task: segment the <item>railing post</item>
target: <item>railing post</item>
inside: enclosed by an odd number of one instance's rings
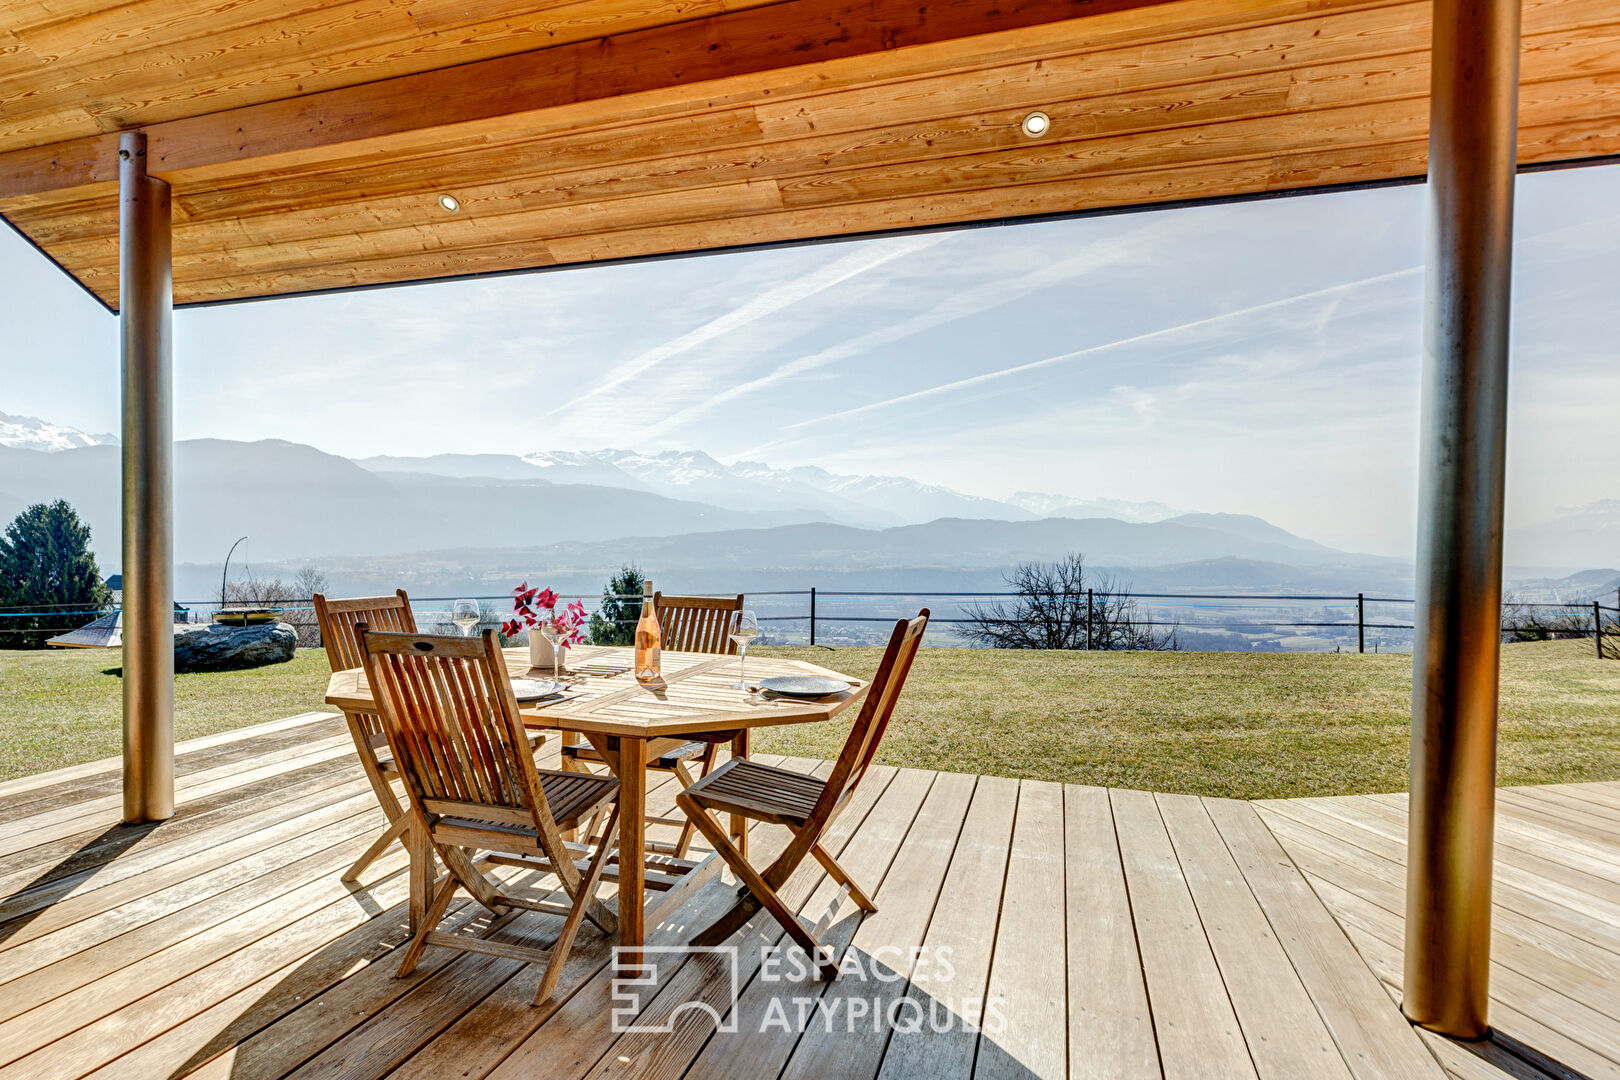
[[[1477,1040],[1488,1033],[1496,744],[1500,650],[1503,516],[1520,15],[1520,0],[1434,0],[1431,60],[1426,280],[1410,801],[1402,1010],[1411,1021],[1444,1035]]]
[[[1094,590],[1088,587],[1087,592],[1086,637],[1086,651],[1092,651],[1094,644],[1094,636],[1093,632],[1094,620]]]
[[[817,602],[816,589],[813,585],[810,590],[809,644],[812,646],[816,645],[816,634]]]
[[[172,346],[171,209],[169,184],[146,174],[146,135],[124,131],[119,142],[119,268],[122,399],[122,684],[124,731],[124,820],[130,823],[164,820],[174,813],[173,680]]]
[[[1595,600],[1592,605],[1594,621],[1594,633],[1596,645],[1596,655],[1599,660],[1603,658],[1601,616],[1600,604]]]
[[[1358,653],[1365,654],[1365,626],[1364,603],[1364,593],[1358,593],[1357,600]]]

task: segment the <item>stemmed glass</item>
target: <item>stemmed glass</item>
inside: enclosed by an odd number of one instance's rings
[[[454,602],[452,613],[452,620],[460,629],[463,636],[467,636],[479,622],[481,618],[481,611],[477,601],[469,599],[459,599]]]
[[[761,634],[755,611],[745,608],[740,614],[739,620],[728,636],[739,651],[739,682],[732,685],[734,689],[746,690],[751,689],[745,678],[746,655],[749,645]]]
[[[539,620],[537,627],[543,638],[552,646],[554,662],[553,674],[556,681],[561,681],[567,674],[564,665],[563,651],[559,646],[563,636],[562,630],[557,621],[554,608],[544,608],[539,611]]]

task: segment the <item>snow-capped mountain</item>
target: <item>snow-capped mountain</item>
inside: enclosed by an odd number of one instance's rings
[[[840,474],[815,466],[781,468],[757,461],[721,462],[703,451],[644,451],[606,449],[540,451],[524,455],[439,455],[421,458],[381,457],[359,460],[361,466],[378,472],[416,472],[465,478],[535,479],[561,484],[585,484],[657,493],[735,510],[803,512],[812,517],[869,528],[923,523],[945,518],[1027,521],[1046,517],[1109,518],[1145,524],[1174,517],[1183,512],[1162,503],[1105,499],[1083,500],[1070,496],[1021,492],[1006,501],[981,497],[899,476]]]
[[[635,487],[734,509],[817,510],[838,521],[867,525],[918,523],[944,517],[1026,520],[1039,516],[997,500],[976,497],[901,477],[834,474],[818,467],[776,468],[762,462],[742,461],[727,465],[700,451],[643,452],[608,449],[595,451],[548,451],[526,455],[522,460],[542,470],[541,475],[553,481]]]
[[[89,446],[118,443],[118,438],[109,434],[90,434],[74,428],[52,424],[34,417],[11,415],[0,412],[0,446],[47,452],[53,452]]]
[[[1160,521],[1181,515],[1185,512],[1157,501],[1133,501],[1103,498],[1084,500],[1064,495],[1019,491],[1006,501],[1039,517],[1061,517],[1076,518],[1109,517],[1128,522],[1148,523]]]

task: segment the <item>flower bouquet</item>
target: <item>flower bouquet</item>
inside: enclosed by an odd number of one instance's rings
[[[531,667],[549,669],[560,675],[565,671],[566,649],[570,646],[583,643],[589,614],[578,599],[570,603],[559,613],[557,609],[558,596],[552,589],[531,588],[526,581],[514,589],[513,617],[503,622],[502,633],[510,639],[528,630]]]

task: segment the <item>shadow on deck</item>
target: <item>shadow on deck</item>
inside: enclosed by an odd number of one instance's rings
[[[120,827],[115,763],[0,784],[0,1077],[586,1077],[972,1077],[1157,1076],[1462,1078],[1620,1076],[1620,783],[1503,789],[1499,805],[1493,1040],[1469,1047],[1413,1030],[1399,1015],[1404,795],[1242,802],[910,770],[877,771],[828,838],[844,866],[875,889],[880,911],[865,916],[815,867],[805,867],[783,892],[840,952],[845,975],[833,985],[815,982],[774,923],[757,916],[719,953],[654,952],[646,981],[614,986],[610,940],[583,931],[551,1002],[529,1006],[540,971],[507,958],[431,948],[409,979],[393,977],[405,932],[403,853],[396,847],[352,887],[338,877],[383,823],[337,719],[315,714],[186,744],[180,758],[179,813],[161,826]],[[461,931],[544,946],[561,920],[534,912],[495,917],[462,899],[452,914]],[[651,945],[676,946],[730,904],[732,889],[717,881],[650,937]],[[760,825],[753,843],[763,851],[782,839]],[[655,812],[673,803],[668,785],[650,793]]]

